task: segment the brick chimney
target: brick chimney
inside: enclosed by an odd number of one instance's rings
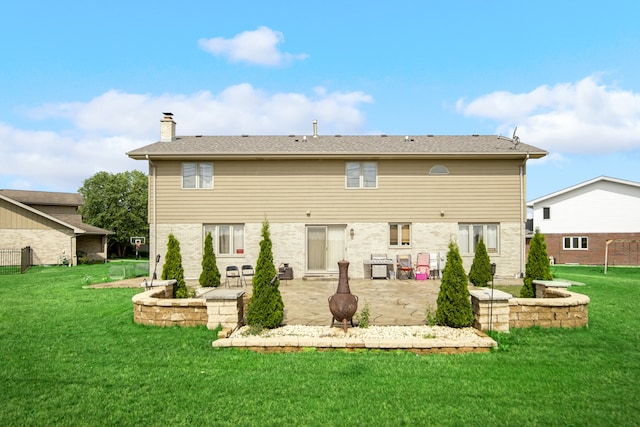
[[[162,121],[161,119],[161,123],[160,142],[171,142],[175,140],[175,130],[176,124],[173,119],[173,114],[169,112],[165,112]]]

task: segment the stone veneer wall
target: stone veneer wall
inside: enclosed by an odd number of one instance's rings
[[[363,260],[370,259],[371,254],[385,254],[395,262],[397,254],[411,254],[414,264],[418,253],[447,253],[450,239],[457,239],[458,222],[442,222],[429,223],[412,222],[412,246],[390,247],[388,243],[389,222],[375,222],[365,223],[357,222],[341,224],[345,226],[345,256],[351,263],[349,272],[350,278],[364,278],[366,274]],[[164,263],[169,233],[173,233],[180,243],[185,278],[197,279],[200,275],[204,237],[202,223],[195,224],[157,224],[157,242],[153,226],[150,232],[150,272],[154,267],[153,261],[157,253],[163,255],[157,267],[160,272]],[[282,263],[288,263],[294,272],[294,277],[299,278],[305,276],[306,264],[306,242],[305,235],[306,223],[271,223],[270,227],[273,250],[274,263],[278,266]],[[523,271],[522,260],[520,256],[522,238],[521,234],[522,223],[502,222],[500,226],[500,254],[491,254],[492,261],[498,264],[497,276],[511,277]],[[260,248],[262,223],[244,223],[245,253],[228,255],[217,255],[218,267],[223,274],[227,265],[241,266],[246,263],[255,266]],[[466,272],[471,268],[474,254],[461,254]],[[353,239],[350,234],[351,229],[355,230]],[[336,278],[338,265],[334,265]],[[316,224],[310,220],[308,224]]]
[[[213,290],[196,298],[172,299],[173,283],[152,289],[135,295],[132,299],[134,310],[134,322],[141,324],[163,326],[189,326],[206,325],[208,329],[216,329],[219,325],[228,329],[233,329],[242,321],[244,310],[243,295],[245,291],[229,291],[221,290],[217,293]]]

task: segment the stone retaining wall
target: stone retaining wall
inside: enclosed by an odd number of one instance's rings
[[[244,306],[242,298],[244,290],[234,291],[222,289],[217,289],[201,291],[199,296],[195,298],[173,299],[173,284],[166,284],[135,295],[132,299],[134,310],[134,322],[141,324],[163,326],[189,326],[206,325],[208,329],[215,329],[220,325],[224,328],[233,329],[242,321]]]

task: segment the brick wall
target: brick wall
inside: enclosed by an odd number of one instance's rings
[[[640,233],[572,233],[568,234],[545,234],[545,241],[547,245],[547,252],[549,256],[554,258],[556,264],[561,264],[575,263],[586,265],[604,265],[606,241],[615,239],[640,240]],[[609,245],[608,261],[609,265],[630,265],[635,266],[640,265],[640,243],[636,242],[615,242]],[[564,250],[563,238],[572,236],[579,237],[588,237],[588,250]]]

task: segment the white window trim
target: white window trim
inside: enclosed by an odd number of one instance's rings
[[[563,236],[562,240],[563,244],[563,250],[574,251],[588,251],[589,249],[589,240],[588,236]],[[573,247],[573,239],[576,239],[577,237],[578,241],[579,247]],[[569,242],[570,240],[571,247],[566,247],[565,244],[566,239],[570,239]],[[586,248],[581,247],[582,239],[586,239]]]
[[[213,241],[213,246],[216,257],[236,257],[245,255],[246,238],[245,237],[245,224],[238,223],[230,224],[203,224],[203,244],[208,232],[211,232]],[[219,227],[230,227],[230,239],[231,253],[220,253],[219,242]],[[240,227],[242,230],[242,248],[235,247],[235,227]],[[241,253],[237,251],[241,249]]]
[[[412,236],[412,224],[408,222],[390,222],[388,229],[388,238],[387,240],[389,248],[411,248]],[[402,245],[402,226],[407,225],[409,226],[409,245]],[[391,228],[394,226],[398,227],[398,244],[391,244]]]
[[[349,161],[345,163],[345,189],[353,190],[357,189],[366,190],[372,190],[378,188],[378,163],[375,161]],[[375,185],[370,187],[364,187],[364,164],[371,164],[375,165]],[[358,164],[360,169],[359,176],[359,186],[348,186],[348,168],[349,164]]]
[[[182,162],[181,167],[181,188],[185,190],[210,190],[214,188],[214,166],[213,162]],[[184,187],[184,164],[195,164],[195,187]],[[200,165],[206,165],[211,165],[211,187],[201,187],[200,182],[201,182],[200,169]]]
[[[483,241],[487,250],[489,256],[494,255],[500,255],[500,223],[458,223],[458,239],[459,237],[460,227],[468,227],[468,239],[469,239],[467,243],[469,250],[468,252],[463,252],[460,250],[461,254],[468,255],[475,255],[475,248],[473,238],[473,228],[479,226],[483,227],[482,235]],[[487,226],[496,226],[496,248],[495,252],[491,252],[489,247],[487,244]],[[458,246],[460,247],[460,242],[458,242]]]

